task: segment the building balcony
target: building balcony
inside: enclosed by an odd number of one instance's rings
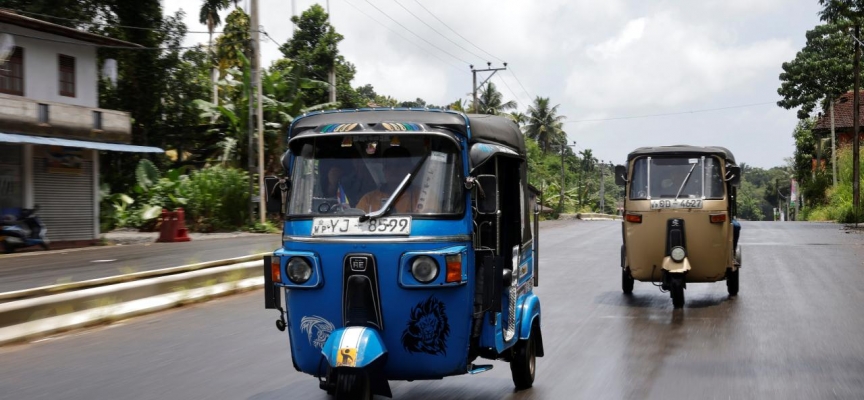
[[[28,99],[28,98],[0,93],[0,133],[22,134],[110,143],[131,143],[131,121],[128,113],[119,111]]]

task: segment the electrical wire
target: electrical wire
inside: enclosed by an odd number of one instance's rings
[[[363,0],[370,5],[386,17],[410,33],[415,36],[422,40],[433,47],[455,59],[460,61],[466,64],[470,65],[471,63],[454,55],[451,53],[443,49],[412,31],[395,19],[376,6],[369,0]]]
[[[417,0],[413,0],[416,3],[434,18],[444,26],[459,37],[467,42],[477,49],[502,63],[504,62],[503,60],[486,51],[473,43],[469,40],[460,34],[439,18],[424,6]]]
[[[510,66],[507,70],[511,73],[525,93],[527,95],[528,95],[529,99],[535,99],[535,97],[531,95],[522,83],[521,81],[512,69]]]
[[[107,26],[119,28],[130,29],[144,30],[158,32],[169,32],[169,29],[140,27],[133,26],[119,25],[114,24],[90,21],[73,19],[53,16],[51,15],[32,12],[16,9],[6,9],[21,14],[32,15],[37,16],[70,22],[75,22],[81,24],[86,24],[100,26]],[[185,33],[205,34],[209,34],[209,31],[186,31]],[[222,31],[213,31],[214,34],[223,33]]]
[[[504,80],[502,76],[498,76],[496,73],[496,75],[499,81],[501,81],[514,98],[514,102],[516,102],[517,106],[517,110],[520,102],[518,98],[510,87],[508,83]]]
[[[370,15],[352,3],[347,0],[344,2],[368,18],[372,20],[385,28],[407,42],[423,50],[441,62],[445,64],[466,74],[470,73],[448,61],[445,60],[438,56],[433,53],[429,52],[421,46],[407,38],[395,30],[389,27],[380,21]]]
[[[431,29],[436,33],[466,52],[482,60],[484,57],[481,56],[467,49],[449,38],[420,18],[397,0],[392,0],[397,4],[416,19]]]
[[[776,104],[776,102],[764,102],[760,103],[756,103],[723,107],[715,108],[686,111],[665,113],[634,116],[626,116],[594,119],[576,120],[566,121],[563,123],[599,122],[617,120],[636,119],[656,117],[677,115],[699,113],[717,111],[740,108],[744,108],[772,104]]]
[[[201,44],[192,46],[164,47],[141,47],[129,46],[107,45],[103,45],[92,43],[85,43],[62,40],[55,39],[10,32],[3,32],[15,36],[38,40],[80,46],[113,49],[138,50],[168,50],[191,49],[198,48],[205,45]],[[224,43],[220,43],[223,45],[238,44],[246,43],[244,42],[228,42]]]

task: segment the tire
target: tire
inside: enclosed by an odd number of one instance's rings
[[[683,308],[685,302],[684,287],[684,282],[683,277],[674,277],[670,279],[670,291],[673,304],[673,308],[678,309]]]
[[[634,286],[634,280],[631,275],[630,270],[626,265],[626,255],[625,248],[622,244],[621,249],[621,258],[622,280],[622,290],[624,294],[632,294]]]
[[[14,245],[7,243],[9,242],[3,241],[2,244],[2,250],[1,248],[3,254],[10,254],[14,253],[15,249]]]
[[[536,346],[534,332],[536,331],[532,328],[532,333],[527,340],[519,340],[515,346],[513,359],[510,362],[511,375],[515,386],[518,391],[532,387],[535,378],[536,364]]]
[[[371,400],[372,396],[369,378],[365,371],[356,371],[350,370],[337,373],[336,385],[334,394],[335,400]]]
[[[731,296],[737,296],[739,289],[739,275],[740,269],[732,270],[731,268],[727,270],[727,276],[726,281],[728,293]]]
[[[634,279],[631,274],[629,268],[624,268],[626,269],[622,269],[622,289],[623,293],[628,295],[633,293],[634,285]]]

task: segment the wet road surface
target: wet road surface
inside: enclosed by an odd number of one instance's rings
[[[673,311],[670,298],[648,283],[637,282],[632,297],[621,294],[619,265],[620,221],[574,222],[541,230],[541,286],[536,288],[543,305],[543,329],[546,357],[538,359],[535,387],[514,393],[508,364],[494,361],[495,369],[485,373],[424,382],[390,382],[396,399],[787,399],[864,398],[864,235],[844,232],[841,226],[828,224],[744,222],[741,243],[745,250],[739,297],[729,299],[724,282],[688,285],[685,309]],[[261,291],[257,291],[26,345],[0,348],[0,399],[328,399],[315,379],[292,370],[286,335],[273,327],[277,312],[264,310]]]

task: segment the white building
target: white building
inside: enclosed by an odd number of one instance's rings
[[[156,147],[131,146],[131,126],[129,113],[98,108],[98,80],[97,45],[141,47],[135,44],[85,32],[16,14],[0,8],[0,43],[12,43],[8,56],[0,62],[0,214],[16,213],[18,209],[39,206],[39,213],[51,242],[91,242],[99,237],[99,151],[163,152]]]

